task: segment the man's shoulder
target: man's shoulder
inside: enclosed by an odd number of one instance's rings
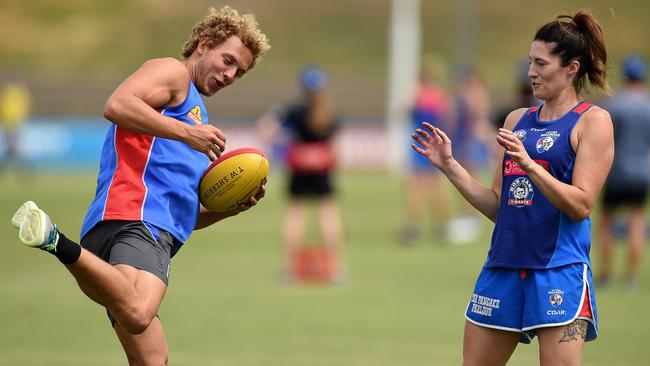
[[[145,68],[154,68],[160,71],[173,72],[183,73],[189,75],[189,71],[185,65],[180,61],[174,58],[170,57],[166,57],[164,58],[156,58],[145,61],[142,67]]]
[[[147,60],[137,72],[138,74],[145,75],[152,80],[156,80],[167,88],[181,92],[185,92],[186,91],[190,81],[190,73],[185,64],[174,58],[169,57],[165,58],[158,58]]]

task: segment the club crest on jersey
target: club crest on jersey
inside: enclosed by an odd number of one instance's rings
[[[553,147],[554,143],[560,135],[557,131],[550,131],[541,135],[536,144],[537,153],[541,153],[549,151]]]
[[[508,195],[509,193],[508,205],[519,207],[523,207],[527,206],[532,205],[532,199],[534,194],[533,187],[531,183],[527,178],[522,177],[514,180],[511,184],[509,188]]]
[[[189,119],[196,125],[201,125],[202,123],[201,107],[197,105],[193,108],[190,111],[187,115],[188,119]]]
[[[558,289],[554,289],[548,292],[549,296],[549,302],[550,302],[552,306],[557,307],[561,305],[562,305],[564,292],[562,290]]]
[[[527,135],[527,131],[522,129],[520,130],[514,131],[513,134],[522,142],[525,140]]]

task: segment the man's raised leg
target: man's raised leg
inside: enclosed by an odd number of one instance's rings
[[[165,284],[153,274],[124,265],[112,266],[70,240],[60,233],[47,214],[36,206],[33,202],[29,201],[21,206],[13,217],[12,222],[19,230],[19,236],[23,244],[50,252],[56,256],[66,267],[75,278],[86,295],[96,302],[107,308],[119,323],[129,332],[135,334],[145,332],[156,315],[166,289]]]

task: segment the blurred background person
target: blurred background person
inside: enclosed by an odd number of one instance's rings
[[[342,224],[336,199],[333,177],[336,161],[336,137],[340,126],[340,122],[327,94],[328,76],[320,66],[308,66],[300,74],[299,80],[302,91],[302,101],[282,107],[274,107],[257,121],[267,139],[274,136],[288,143],[285,154],[286,159],[285,163],[288,174],[289,205],[284,224],[283,235],[285,250],[285,280],[290,282],[303,279],[316,279],[330,281],[338,281],[342,279]],[[315,203],[318,215],[318,224],[322,240],[321,251],[315,252],[305,240],[305,235],[311,203]],[[305,273],[305,266],[313,265],[324,267],[317,270],[318,273]],[[318,261],[311,264],[304,261]],[[319,278],[303,278],[313,276]]]
[[[456,91],[453,102],[454,106],[453,114],[454,128],[450,130],[454,149],[457,153],[456,159],[469,171],[472,176],[481,176],[483,172],[489,171],[489,162],[493,160],[491,155],[496,156],[497,146],[493,138],[495,132],[489,119],[491,105],[488,91],[477,70],[471,66],[461,66],[455,74]],[[451,221],[449,225],[449,240],[451,244],[468,244],[476,240],[480,233],[481,226],[477,211],[464,200],[460,199],[461,204],[459,216]]]
[[[633,290],[636,286],[640,264],[646,242],[646,225],[645,210],[650,179],[649,165],[650,149],[650,95],[645,85],[647,74],[647,68],[645,60],[638,56],[630,56],[624,60],[621,70],[624,81],[623,88],[615,95],[607,106],[613,122],[615,143],[615,152],[613,165],[605,185],[600,229],[601,233],[601,258],[598,277],[598,282],[602,285],[608,284],[611,274],[614,240],[614,216],[618,208],[627,209],[628,226],[627,230],[628,250],[627,267],[625,277],[626,289]]]
[[[0,90],[0,123],[4,137],[5,153],[3,157],[0,150],[0,168],[4,171],[11,165],[18,167],[22,166],[18,153],[18,132],[21,126],[26,120],[30,114],[32,102],[31,94],[26,84],[13,76]]]
[[[447,238],[447,225],[452,213],[448,191],[448,183],[444,176],[439,171],[431,169],[428,159],[410,148],[409,157],[409,168],[406,183],[406,204],[405,221],[400,231],[400,240],[406,245],[414,245],[421,235],[424,220],[428,210],[432,212],[434,234],[437,239],[446,242]],[[411,112],[411,133],[420,126],[422,122],[428,122],[443,129],[448,129],[450,121],[449,111],[452,99],[442,83],[446,70],[443,60],[434,55],[428,55],[422,59],[419,83],[416,91],[414,105]]]

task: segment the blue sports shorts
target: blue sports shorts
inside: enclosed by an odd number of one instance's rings
[[[588,326],[586,341],[594,340],[597,336],[598,324],[595,297],[592,284],[592,275],[588,265],[583,263],[577,263],[550,269],[535,269],[483,268],[478,278],[466,311],[466,318],[469,322],[484,327],[521,333],[519,342],[530,343],[535,336],[537,328],[561,326],[568,324],[579,318],[587,320]]]

